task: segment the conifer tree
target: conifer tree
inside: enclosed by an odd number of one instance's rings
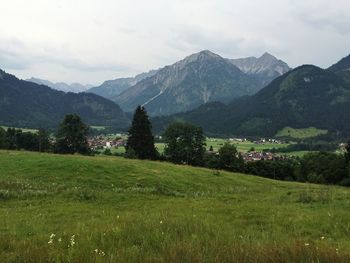
[[[146,111],[144,107],[138,106],[136,109],[134,114],[131,128],[129,130],[129,134],[126,147],[126,156],[131,157],[135,157],[139,159],[149,159],[153,160],[156,159],[156,150],[154,144],[154,137],[151,131],[152,127],[150,122]]]

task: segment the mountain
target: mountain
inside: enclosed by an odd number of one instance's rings
[[[109,99],[110,99],[118,95],[130,87],[136,84],[140,81],[153,75],[156,74],[157,70],[152,70],[152,71],[145,73],[140,74],[134,77],[128,78],[120,78],[113,80],[108,80],[99,86],[88,89],[87,92],[93,93]]]
[[[124,111],[133,111],[137,105],[144,105],[151,116],[163,115],[167,115],[179,112],[190,110],[198,106],[211,101],[221,101],[226,102],[244,95],[253,94],[259,89],[256,79],[251,77],[240,70],[234,65],[225,59],[209,51],[203,51],[192,55],[172,65],[164,67],[156,72],[156,74],[140,81],[117,96],[113,100],[119,104]]]
[[[32,128],[45,127],[49,128],[56,127],[66,114],[71,113],[76,113],[82,117],[83,121],[90,125],[103,126],[108,126],[121,129],[126,127],[129,123],[129,120],[119,106],[111,101],[94,94],[86,93],[65,93],[61,91],[54,90],[46,86],[37,84],[19,79],[0,70],[0,121],[1,125]]]
[[[341,59],[340,61],[328,68],[328,70],[335,72],[338,76],[342,77],[347,84],[350,85],[350,55],[348,55],[348,56]]]
[[[83,85],[79,83],[65,84],[67,83],[62,82],[56,83],[50,82],[50,81],[32,77],[32,78],[26,80],[40,85],[44,85],[56,90],[67,92],[72,92],[77,93],[86,91],[92,87],[91,85]]]
[[[261,136],[273,136],[281,129],[287,126],[298,128],[314,127],[328,130],[337,134],[344,136],[350,136],[350,85],[344,77],[337,72],[327,69],[325,70],[312,65],[304,65],[286,73],[273,81],[267,86],[254,95],[241,98],[227,105],[220,103],[212,103],[204,105],[192,111],[175,115],[165,118],[154,118],[153,125],[158,132],[173,120],[185,120],[196,124],[202,126],[207,133],[224,135]]]
[[[228,59],[231,63],[238,67],[241,71],[257,78],[259,82],[260,87],[262,88],[268,84],[274,79],[284,74],[290,70],[290,67],[283,61],[278,59],[272,55],[268,53],[264,53],[260,58],[253,57],[234,59]]]

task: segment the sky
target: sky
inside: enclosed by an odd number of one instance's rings
[[[304,64],[313,64],[322,67],[327,67],[350,53],[350,0],[155,0],[0,0],[0,68],[23,79],[36,77],[56,82],[78,83],[98,85],[105,80],[131,76],[171,64],[191,54],[204,50],[208,50],[228,58],[258,56],[267,51],[294,67]]]

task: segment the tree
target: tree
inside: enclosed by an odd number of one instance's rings
[[[350,140],[346,145],[345,150],[346,148],[345,157],[345,158],[348,164],[350,161]]]
[[[225,145],[219,149],[219,160],[220,168],[233,171],[239,171],[243,169],[244,162],[240,155],[239,155],[236,147],[235,146],[228,143],[225,143]]]
[[[297,175],[297,179],[300,181],[307,181],[313,183],[318,183],[335,184],[340,183],[343,179],[347,177],[347,165],[344,156],[335,153],[323,152],[318,152],[316,153],[309,153],[303,156],[300,162],[300,166]]]
[[[50,149],[49,134],[45,129],[39,129],[37,136],[38,136],[38,151],[41,152],[45,152],[49,150]]]
[[[195,165],[199,166],[203,164],[203,158],[205,151],[205,138],[201,127],[197,127],[191,124],[187,123],[180,122],[176,122],[169,125],[166,130],[164,134],[164,139],[166,144],[165,151],[165,155],[167,159],[175,163],[186,163],[191,165]]]
[[[7,137],[6,132],[1,126],[0,128],[0,149],[7,149],[8,145],[7,147]]]
[[[154,137],[151,131],[152,127],[150,122],[146,111],[144,107],[138,106],[135,111],[131,127],[128,132],[129,134],[126,146],[126,157],[135,157],[139,159],[147,159],[154,160],[157,156],[157,152],[154,145]]]
[[[65,116],[63,121],[60,125],[57,135],[56,152],[61,153],[69,153],[67,154],[78,153],[85,154],[89,153],[89,147],[87,141],[88,126],[84,124],[79,116],[75,114],[69,114]]]

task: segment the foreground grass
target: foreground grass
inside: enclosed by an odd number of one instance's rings
[[[46,154],[0,151],[0,262],[350,262],[350,191],[345,188],[281,182],[250,176],[155,162],[131,160],[112,157],[63,156]]]

